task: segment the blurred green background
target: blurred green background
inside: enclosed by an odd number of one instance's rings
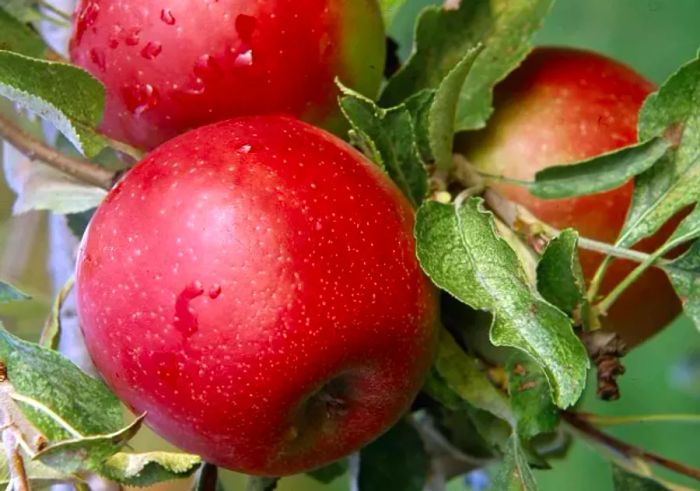
[[[551,44],[590,48],[626,62],[654,81],[661,82],[680,65],[694,56],[700,46],[700,0],[559,0],[536,40],[538,44]],[[626,357],[627,374],[622,379],[622,400],[612,403],[599,402],[591,391],[587,394],[581,409],[599,414],[622,415],[665,413],[700,413],[700,336],[687,320],[681,318],[667,330]],[[12,196],[3,183],[0,187],[0,277],[13,281],[35,296],[35,301],[1,308],[0,316],[10,328],[27,338],[38,332],[50,302],[48,281],[45,270],[46,240],[46,218],[40,213],[10,218]],[[575,443],[566,460],[551,462],[552,470],[535,472],[543,491],[612,491],[609,464],[584,443]],[[609,429],[611,433],[625,440],[694,466],[700,466],[700,425],[673,423],[647,423]],[[404,58],[410,51],[409,43],[416,14],[426,5],[441,3],[427,0],[409,0],[390,28],[391,35],[402,44],[401,54]],[[283,479],[278,489],[282,491],[345,491],[350,488],[347,479],[342,477],[326,487],[304,477]],[[147,435],[138,438],[141,449],[162,448],[163,443]],[[229,490],[243,489],[243,479],[227,473],[224,478]],[[696,489],[697,483],[662,472],[663,476]],[[463,479],[456,479],[449,487],[453,491],[470,489]],[[160,489],[176,491],[180,486],[168,484]]]

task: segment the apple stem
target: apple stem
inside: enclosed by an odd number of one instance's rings
[[[43,163],[63,172],[81,181],[107,190],[111,189],[115,177],[114,173],[87,160],[71,157],[58,151],[31,135],[22,130],[7,118],[0,116],[0,136],[22,153],[32,160],[38,160]]]
[[[648,463],[654,464],[691,478],[700,481],[700,470],[672,460],[645,450],[622,441],[598,429],[590,422],[576,413],[570,412],[563,412],[562,417],[565,422],[579,434],[590,440],[611,450],[629,460],[640,459]]]

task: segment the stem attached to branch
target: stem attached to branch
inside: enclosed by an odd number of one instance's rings
[[[561,414],[565,421],[578,432],[588,439],[596,443],[614,451],[629,459],[637,458],[649,463],[661,466],[678,473],[700,481],[700,470],[669,459],[624,442],[601,431],[575,413],[569,412],[565,412]]]
[[[58,151],[19,128],[7,118],[0,116],[0,136],[29,158],[38,160],[83,182],[108,190],[112,187],[115,176],[112,172],[86,160],[70,157]]]

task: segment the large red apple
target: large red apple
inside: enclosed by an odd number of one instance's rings
[[[411,404],[431,363],[437,318],[436,293],[417,263],[413,234],[414,212],[390,179],[354,149],[332,135],[289,117],[261,116],[231,120],[193,130],[159,147],[128,173],[110,193],[95,215],[81,246],[76,280],[81,324],[91,356],[107,383],[137,413],[148,412],[147,423],[172,443],[215,464],[252,474],[285,475],[320,466],[360,448],[392,425]]]
[[[551,165],[572,163],[637,142],[638,112],[647,95],[654,90],[654,85],[629,68],[613,60],[590,52],[558,48],[539,48],[534,51],[516,71],[497,87],[495,97],[495,112],[486,129],[468,136],[458,143],[459,148],[477,168],[488,173],[531,181],[537,172]],[[610,243],[615,242],[623,224],[631,201],[633,186],[632,181],[615,190],[590,196],[556,200],[541,200],[530,194],[526,187],[496,182],[488,183],[511,199],[524,205],[542,220],[558,228],[575,227],[582,236]],[[631,345],[637,344],[668,324],[681,311],[681,304],[664,273],[652,269],[630,287],[611,309],[603,322],[605,327],[615,330]],[[602,286],[601,294],[609,292],[636,264],[618,259],[612,265]],[[590,279],[602,260],[602,255],[588,251],[580,251],[584,275]],[[673,229],[670,225],[653,237],[638,244],[638,250],[652,251],[662,244]]]
[[[240,115],[287,113],[332,130],[344,127],[336,101],[338,93],[334,81],[337,76],[344,84],[369,96],[374,96],[380,84],[384,65],[385,47],[383,24],[376,0],[81,0],[75,15],[75,24],[70,50],[71,60],[89,71],[104,83],[107,93],[106,109],[102,129],[111,136],[145,148],[151,148],[189,129]]]

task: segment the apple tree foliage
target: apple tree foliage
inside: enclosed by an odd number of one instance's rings
[[[377,101],[370,100],[342,86],[339,104],[350,125],[348,139],[389,175],[416,208],[417,255],[426,274],[449,298],[434,364],[412,413],[358,454],[308,475],[325,483],[349,472],[358,491],[441,489],[451,477],[494,464],[493,490],[537,490],[531,467],[546,467],[548,453],[566,446],[570,428],[565,421],[584,390],[591,363],[582,336],[595,328],[596,300],[586,293],[577,251],[582,239],[574,229],[555,231],[535,222],[521,228],[508,223],[478,183],[461,181],[458,191],[440,185],[460,165],[451,153],[454,133],[484,128],[492,112],[492,89],[531,51],[531,38],[549,11],[553,0],[463,0],[425,8],[417,19],[413,53],[385,85]],[[69,480],[86,489],[85,477],[94,473],[123,484],[142,486],[198,473],[197,489],[216,489],[216,470],[193,455],[166,452],[134,453],[128,443],[141,426],[142,416],[123,422],[120,402],[101,381],[91,378],[55,350],[61,334],[61,303],[70,285],[58,297],[39,343],[26,342],[0,329],[0,413],[5,449],[0,484],[12,487],[24,479],[37,487]],[[43,42],[33,25],[48,15],[41,2],[14,0],[0,3],[0,94],[23,111],[3,112],[0,122],[4,130],[9,124],[36,139],[41,135],[26,117],[27,112],[49,122],[61,133],[57,141],[47,142],[76,162],[103,172],[67,175],[57,162],[43,162],[28,151],[24,167],[4,169],[18,195],[15,212],[43,209],[68,215],[75,234],[81,234],[92,211],[106,195],[99,177],[113,174],[116,151],[138,158],[139,151],[107,138],[97,130],[104,106],[104,88],[90,74],[69,64]],[[523,185],[540,198],[560,198],[601,192],[635,179],[633,204],[617,243],[605,245],[609,256],[629,257],[629,248],[658,229],[681,209],[695,207],[700,199],[700,57],[679,68],[645,103],[639,115],[639,143],[577,164],[548,168]],[[664,269],[682,300],[687,314],[700,328],[700,207],[687,216],[665,245],[651,255],[637,254],[640,264],[629,281],[651,266]],[[654,476],[630,453],[614,452],[612,479],[617,490],[676,489]],[[489,343],[503,356],[500,366],[491,366],[465,345],[467,323],[459,320],[471,314],[490,317]],[[0,302],[21,302],[29,297],[11,285],[0,281]],[[385,20],[389,23],[405,0],[381,0]],[[276,478],[250,478],[248,490],[275,489]],[[672,260],[662,257],[682,244],[686,252]],[[530,247],[533,237],[546,243],[539,251]]]

